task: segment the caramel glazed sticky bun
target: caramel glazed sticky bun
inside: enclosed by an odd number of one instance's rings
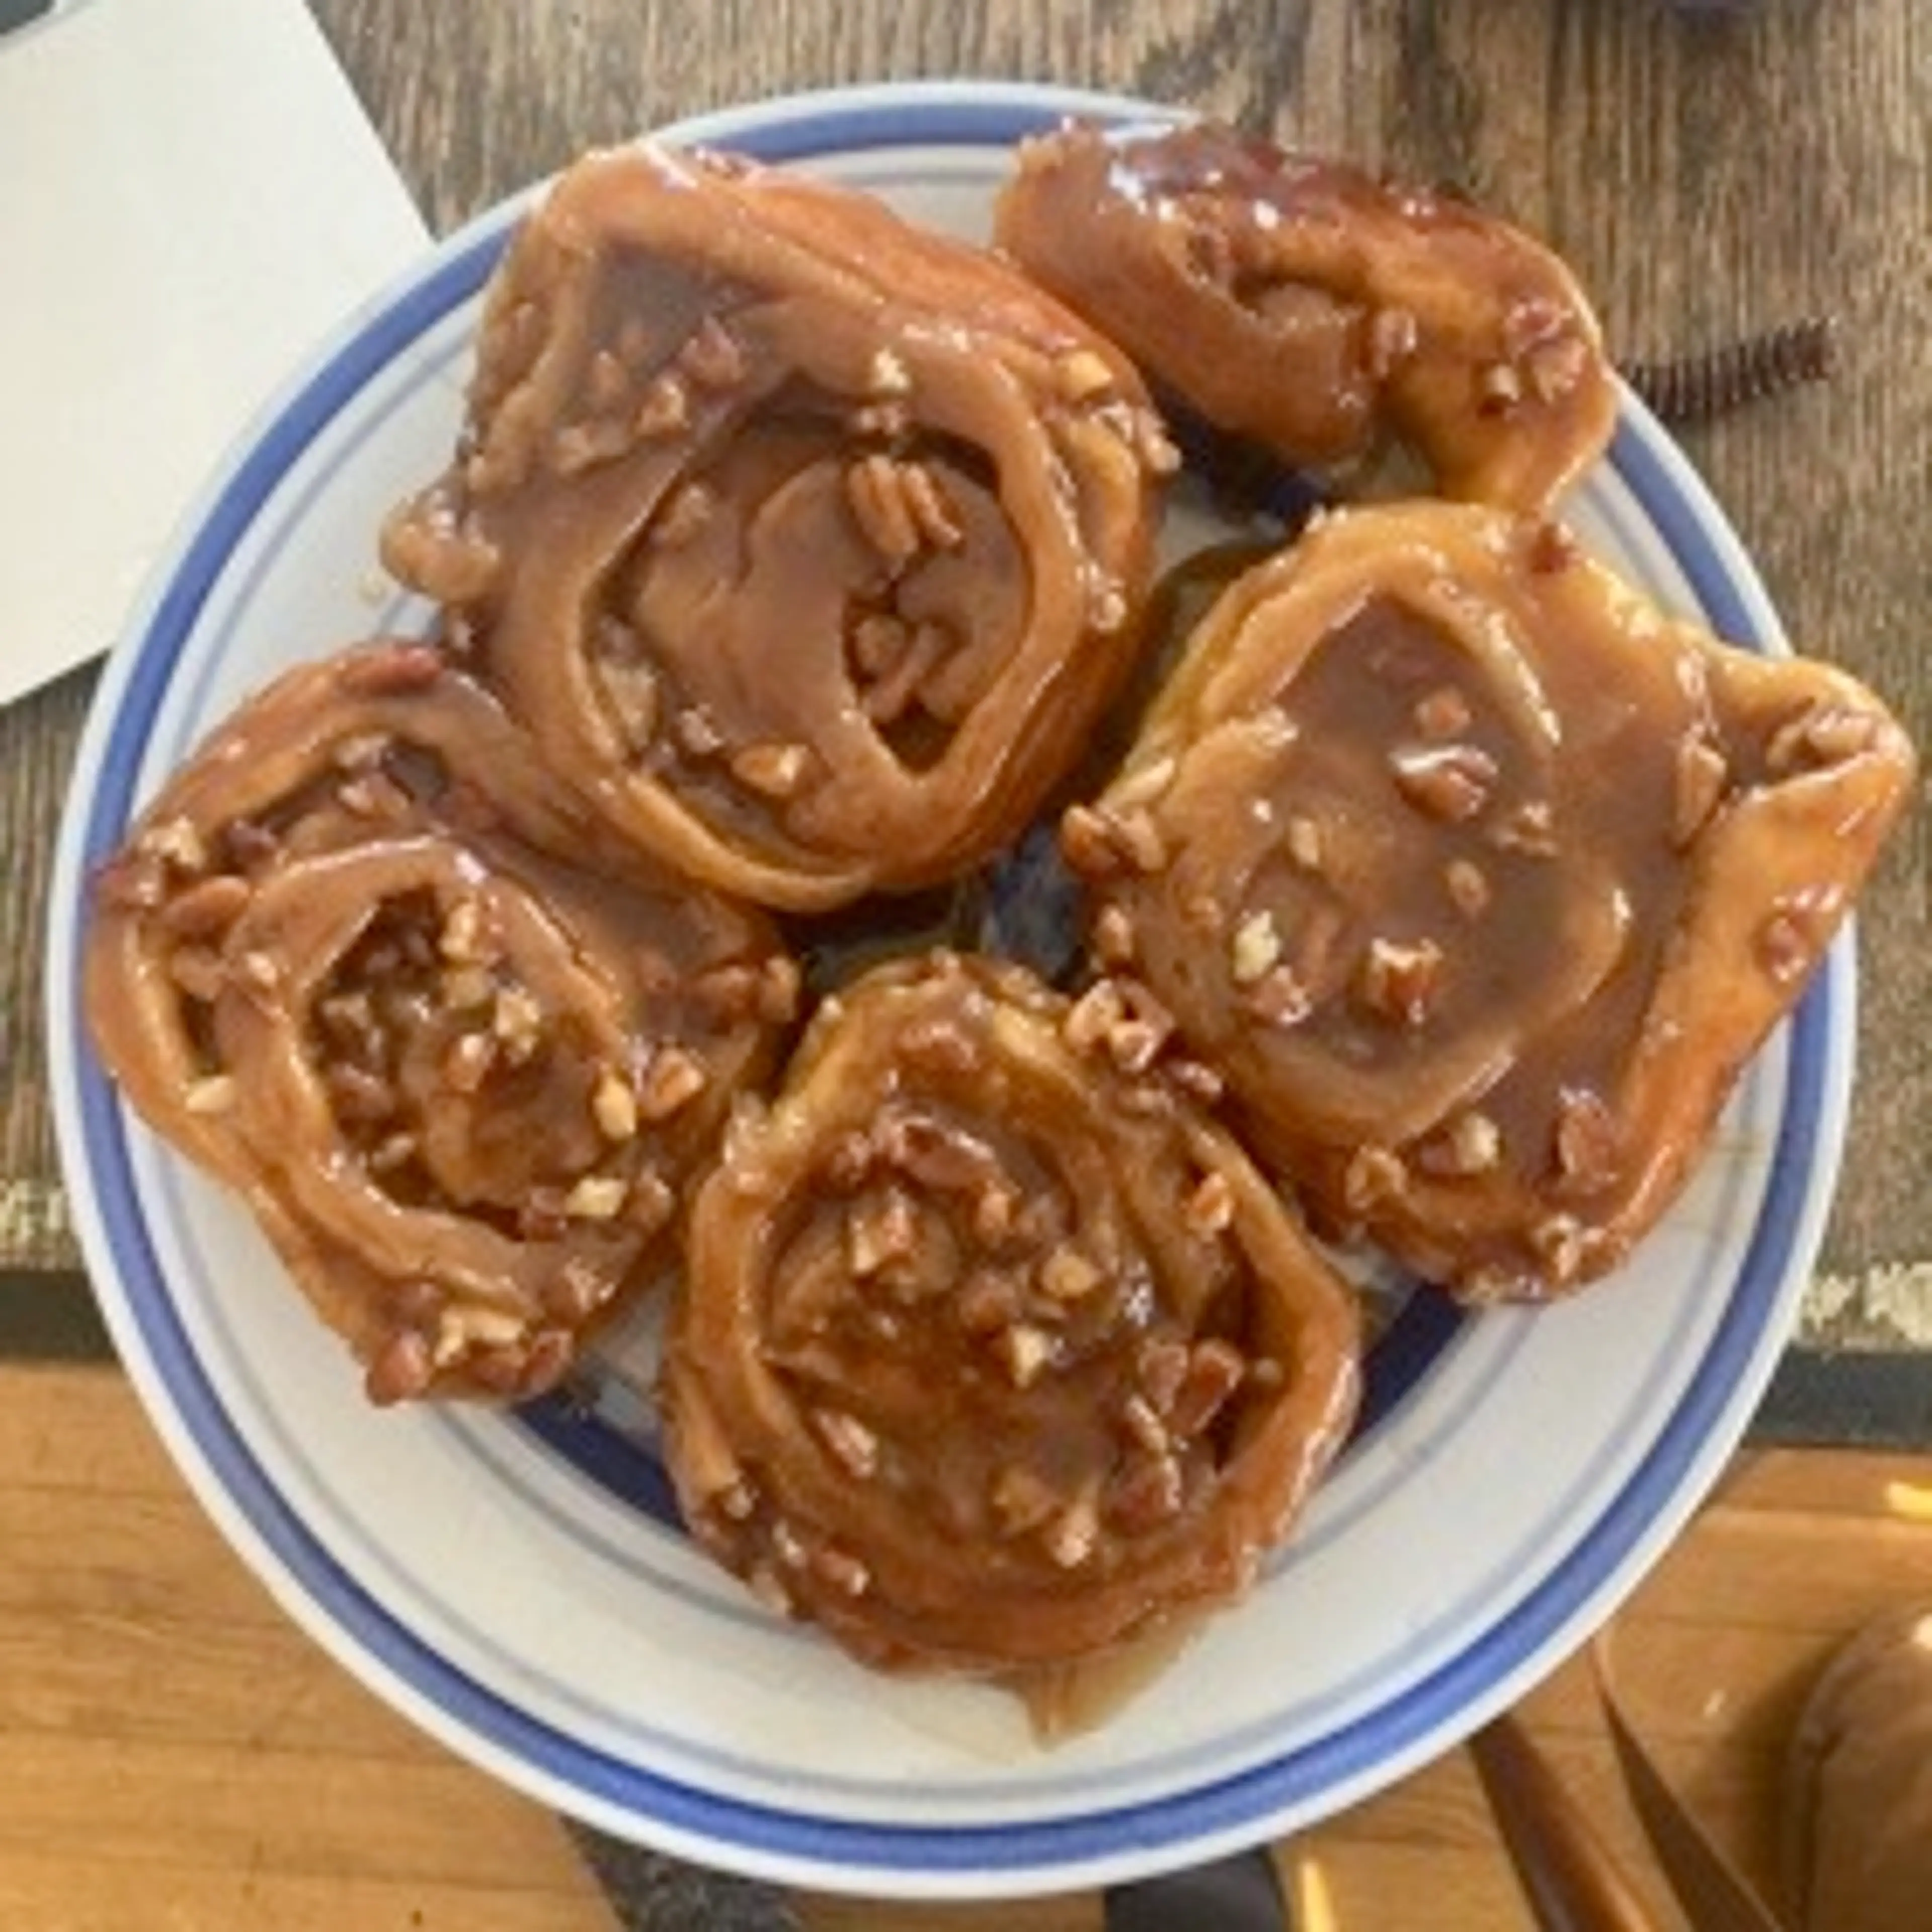
[[[285,674],[214,733],[161,791],[98,880],[84,972],[87,1011],[100,1054],[148,1124],[242,1195],[321,1316],[350,1342],[376,1402],[430,1395],[529,1396],[556,1384],[594,1331],[674,1263],[676,1214],[688,1178],[709,1155],[733,1096],[766,1072],[797,991],[795,969],[761,916],[694,888],[608,839],[554,782],[494,699],[428,646],[398,642],[368,646]]]
[[[1237,1594],[1286,1528],[1343,1438],[1358,1395],[1358,1319],[1350,1290],[1195,1093],[1199,1069],[1166,1069],[1166,1030],[1099,996],[1070,1002],[1017,966],[942,956],[880,967],[821,1004],[770,1114],[741,1124],[698,1199],[663,1383],[670,1466],[696,1534],[770,1602],[807,1613],[871,1664],[1028,1676],[1101,1653]]]
[[[1337,512],[1231,587],[1199,627],[1118,775],[1097,800],[1066,814],[1064,848],[1097,893],[1096,940],[1170,1008],[1195,1052],[1227,1076],[1251,1143],[1336,1232],[1361,1232],[1468,1301],[1548,1298],[1606,1273],[1676,1197],[1747,1060],[1799,995],[1912,790],[1915,760],[1902,732],[1868,690],[1828,666],[1742,652],[1654,609],[1551,524],[1474,506],[1422,502]]]
[[[868,198],[716,157],[640,148],[592,157],[571,170],[518,232],[490,291],[463,450],[446,477],[390,522],[384,552],[396,574],[448,606],[478,674],[614,826],[694,878],[774,907],[812,910],[952,878],[999,850],[1024,826],[1133,665],[1161,482],[1178,461],[1121,352],[1000,260],[907,226]]]

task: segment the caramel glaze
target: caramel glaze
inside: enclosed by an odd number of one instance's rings
[[[1097,893],[1095,935],[1175,1014],[1194,1051],[1227,1076],[1256,1144],[1332,1227],[1358,1228],[1469,1300],[1557,1295],[1612,1267],[1674,1197],[1744,1063],[1801,992],[1911,790],[1915,760],[1904,736],[1873,695],[1833,668],[1746,653],[1656,611],[1555,526],[1480,508],[1422,502],[1324,517],[1292,549],[1237,580],[1200,626],[1121,770],[1093,806],[1068,813],[1062,843]]]
[[[544,752],[615,827],[693,877],[776,908],[812,911],[952,878],[1003,847],[1034,813],[1132,665],[1161,482],[1178,464],[1126,359],[1003,261],[905,225],[869,199],[716,157],[644,146],[590,157],[570,170],[518,232],[490,288],[463,443],[447,476],[390,520],[384,555],[398,575],[449,609],[452,637]]]
[[[1026,145],[996,214],[996,239],[1030,274],[1126,348],[1150,375],[1223,429],[1255,439],[1290,465],[1348,476],[1393,438],[1422,459],[1441,495],[1540,511],[1606,446],[1616,422],[1616,388],[1591,308],[1564,264],[1532,237],[1458,200],[1384,182],[1342,163],[1302,157],[1209,124],[1114,136],[1078,124]]]
[[[87,1017],[100,1054],[129,1100],[154,1129],[242,1193],[317,1310],[351,1345],[378,1402],[424,1395],[529,1396],[556,1383],[591,1334],[669,1260],[680,1190],[714,1148],[733,1094],[768,1072],[796,992],[796,971],[761,918],[646,866],[561,792],[493,698],[428,647],[377,643],[291,672],[243,706],[176,773],[95,880],[84,972]]]
[[[688,1286],[669,1330],[663,1388],[670,1467],[697,1536],[776,1607],[814,1619],[868,1664],[1013,1678],[1108,1652],[1241,1590],[1342,1442],[1357,1397],[1358,1334],[1352,1297],[1236,1144],[1184,1090],[1190,1070],[1163,1071],[1167,1023],[1103,983],[1074,1004],[1016,967],[938,954],[880,968],[820,1006],[770,1115],[739,1123],[692,1215]]]

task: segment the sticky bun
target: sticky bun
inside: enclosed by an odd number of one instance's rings
[[[666,1262],[681,1189],[714,1147],[732,1095],[766,1070],[796,991],[796,972],[760,917],[646,868],[572,806],[494,700],[429,648],[383,642],[290,672],[241,708],[168,782],[96,880],[84,971],[86,1011],[102,1060],[148,1124],[242,1194],[302,1288],[364,1364],[371,1398],[533,1394],[557,1382],[581,1343]]]
[[[1160,1066],[1167,1028],[1148,1003],[1125,1003],[1107,982],[1071,1003],[1017,967],[938,954],[881,967],[822,1006],[769,1115],[738,1124],[693,1213],[687,1291],[674,1314],[662,1387],[671,1465],[687,1516],[700,1541],[776,1606],[816,1621],[862,1660],[891,1669],[962,1671],[1015,1678],[1102,1652],[1237,1593],[1288,1525],[1346,1432],[1357,1393],[1357,1321],[1352,1294],[1236,1144]]]
[[[480,676],[614,825],[694,878],[777,908],[814,910],[952,876],[1004,845],[1028,820],[1130,666],[1161,478],[1177,461],[1126,358],[1002,261],[905,224],[872,199],[732,159],[644,146],[591,156],[568,170],[515,235],[489,291],[462,450],[445,478],[391,519],[384,548],[392,569],[446,605]]]
[[[1525,232],[1454,197],[1389,184],[1344,162],[1300,156],[1209,124],[1115,135],[1079,124],[1026,145],[998,208],[996,239],[1031,275],[1128,350],[1150,377],[1220,428],[1256,440],[1292,466],[1347,476],[1393,442],[1420,458],[1442,495],[1538,512],[1604,450],[1614,428],[1617,394],[1592,310],[1564,262]]]
[[[1912,788],[1913,754],[1879,701],[1834,668],[1746,652],[1656,610],[1552,524],[1432,502],[1336,512],[1229,588],[1194,634],[1122,769],[1096,803],[1067,813],[1062,843],[1096,891],[1096,939],[1174,1013],[1193,1050],[1227,1076],[1256,1144],[1336,1226],[1356,1227],[1469,1300],[1558,1295],[1616,1264],[1679,1190],[1744,1063],[1799,996]]]

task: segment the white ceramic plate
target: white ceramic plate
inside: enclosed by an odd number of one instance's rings
[[[1694,1186],[1620,1279],[1568,1306],[1455,1322],[1425,1298],[1376,1355],[1372,1415],[1289,1550],[1162,1680],[1096,1734],[1047,1753],[1030,1744],[1017,1706],[992,1690],[868,1677],[808,1630],[772,1622],[686,1545],[649,1449],[598,1419],[374,1411],[239,1208],[132,1123],[104,1082],[77,1025],[74,977],[86,871],[118,842],[135,808],[217,718],[284,665],[424,615],[371,581],[375,530],[385,508],[440,470],[458,423],[478,293],[512,217],[506,209],[458,236],[314,358],[247,438],[190,517],[108,670],[81,754],[55,889],[50,1020],[62,1146],[88,1262],[128,1369],[206,1507],[302,1623],[368,1682],[460,1752],[592,1824],[712,1864],[806,1884],[891,1894],[988,1894],[1115,1880],[1258,1840],[1340,1808],[1439,1751],[1526,1688],[1614,1607],[1683,1522],[1739,1436],[1785,1337],[1835,1175],[1850,1072],[1852,970],[1844,944],[1747,1077]],[[980,233],[1013,140],[1070,111],[1144,115],[1126,104],[1007,86],[889,88],[768,103],[674,130],[866,188],[937,226]],[[1582,486],[1573,514],[1586,541],[1665,602],[1764,650],[1783,649],[1775,619],[1748,560],[1694,474],[1650,418],[1633,403],[1608,459]]]

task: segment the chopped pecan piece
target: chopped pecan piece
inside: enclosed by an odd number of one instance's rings
[[[1478,747],[1466,744],[1400,748],[1390,755],[1390,768],[1397,788],[1410,802],[1432,818],[1448,823],[1460,823],[1478,815],[1490,803],[1498,775],[1496,760]]]

